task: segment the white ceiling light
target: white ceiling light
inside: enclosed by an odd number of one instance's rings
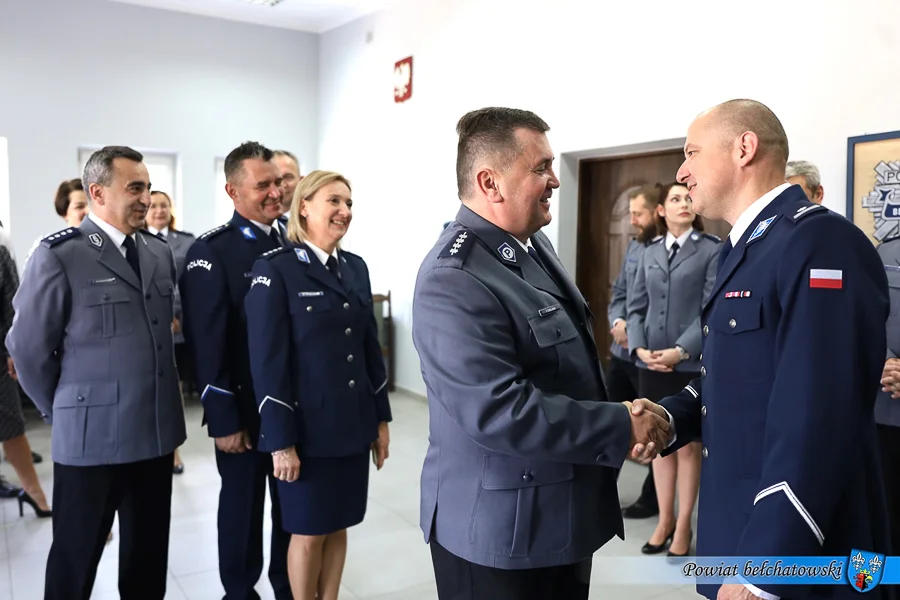
[[[271,6],[273,7],[284,0],[241,0],[251,4]]]

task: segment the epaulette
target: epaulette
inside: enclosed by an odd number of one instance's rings
[[[80,228],[67,228],[43,238],[40,243],[47,247],[52,247],[64,241],[80,236],[81,232]]]
[[[702,236],[713,241],[717,243],[721,243],[722,239],[715,235],[707,232],[702,232]]]
[[[882,240],[881,239],[880,245],[882,245],[886,244],[900,240],[900,233],[888,237]]]
[[[229,229],[231,225],[230,222],[227,222],[202,234],[198,239],[207,240],[211,239],[217,235]]]
[[[150,230],[145,229],[141,229],[140,232],[148,237],[154,238],[159,241],[163,243],[168,244],[168,241],[164,238],[154,234],[149,231]]]
[[[807,201],[802,203],[800,207],[792,214],[791,219],[795,222],[799,221],[802,218],[810,214],[826,212],[828,211],[824,206]]]
[[[665,236],[658,236],[658,237],[650,241],[647,245],[647,246],[651,246],[661,242],[665,240]]]
[[[265,258],[267,259],[280,253],[287,251],[290,248],[284,247],[280,247],[267,251],[259,256],[259,258]]]
[[[444,247],[437,258],[450,258],[454,257],[461,260],[465,260],[475,243],[475,237],[474,233],[466,229],[462,229],[455,238]]]

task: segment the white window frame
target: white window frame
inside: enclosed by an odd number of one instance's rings
[[[4,137],[0,137],[0,219],[4,229],[9,230],[11,226],[11,204],[9,174],[9,153],[8,140]]]
[[[173,204],[177,230],[192,231],[184,222],[184,207],[181,201],[182,177],[178,152],[173,151],[135,147],[144,157],[144,163],[147,167],[150,174],[152,190],[161,191],[169,195]],[[94,152],[102,148],[101,146],[81,146],[78,150],[78,177],[82,176],[86,162]]]

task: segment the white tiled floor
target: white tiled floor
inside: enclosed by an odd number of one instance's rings
[[[391,396],[395,420],[391,428],[391,457],[383,471],[372,473],[369,507],[365,522],[350,531],[349,547],[341,600],[437,600],[430,555],[418,526],[419,474],[427,443],[427,405],[420,399],[398,393]],[[223,593],[217,570],[216,508],[219,485],[211,443],[200,423],[200,407],[196,401],[188,403],[189,440],[181,450],[187,471],[174,481],[167,600],[219,600]],[[2,536],[0,543],[0,600],[39,600],[43,594],[44,570],[52,533],[50,520],[38,520],[27,506],[24,518],[20,518],[15,500],[0,501]],[[683,600],[699,598],[691,586],[605,586],[599,569],[593,570],[591,599],[613,600]],[[598,552],[598,556],[636,556],[655,526],[654,518],[641,521],[626,521],[626,541],[614,539]],[[100,565],[93,599],[101,600],[117,599],[118,536],[105,551]],[[34,449],[46,457],[37,468],[48,496],[52,491],[49,428],[38,421],[30,424],[28,435]],[[637,495],[646,470],[627,462],[619,481],[621,503],[630,503]],[[274,598],[264,573],[257,589],[264,600]],[[10,481],[16,482],[15,473],[7,462],[0,469]]]

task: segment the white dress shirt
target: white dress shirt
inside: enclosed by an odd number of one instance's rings
[[[124,258],[126,255],[126,250],[123,244],[127,235],[108,223],[101,219],[92,212],[89,213],[87,218],[91,219],[110,239],[114,243]],[[133,241],[135,240],[135,234],[130,234]]]
[[[752,223],[773,200],[783,192],[790,187],[790,184],[784,183],[765,194],[749,206],[738,218],[732,228],[729,234],[729,239],[733,247],[735,246]]]
[[[147,225],[147,229],[151,234],[156,235],[161,234],[165,238],[167,238],[169,231],[169,227],[167,226],[162,229],[163,230],[158,230],[154,227]]]
[[[310,248],[320,261],[324,267],[326,264],[329,257],[329,254],[309,241],[306,241],[305,244]],[[338,259],[338,253],[336,247],[330,255],[334,257],[337,262]]]
[[[676,238],[671,231],[667,232],[665,243],[667,251],[667,254],[671,252],[671,249],[674,243],[677,241],[679,245],[679,249],[683,248],[688,238],[693,232],[693,228],[689,228],[688,230]]]

